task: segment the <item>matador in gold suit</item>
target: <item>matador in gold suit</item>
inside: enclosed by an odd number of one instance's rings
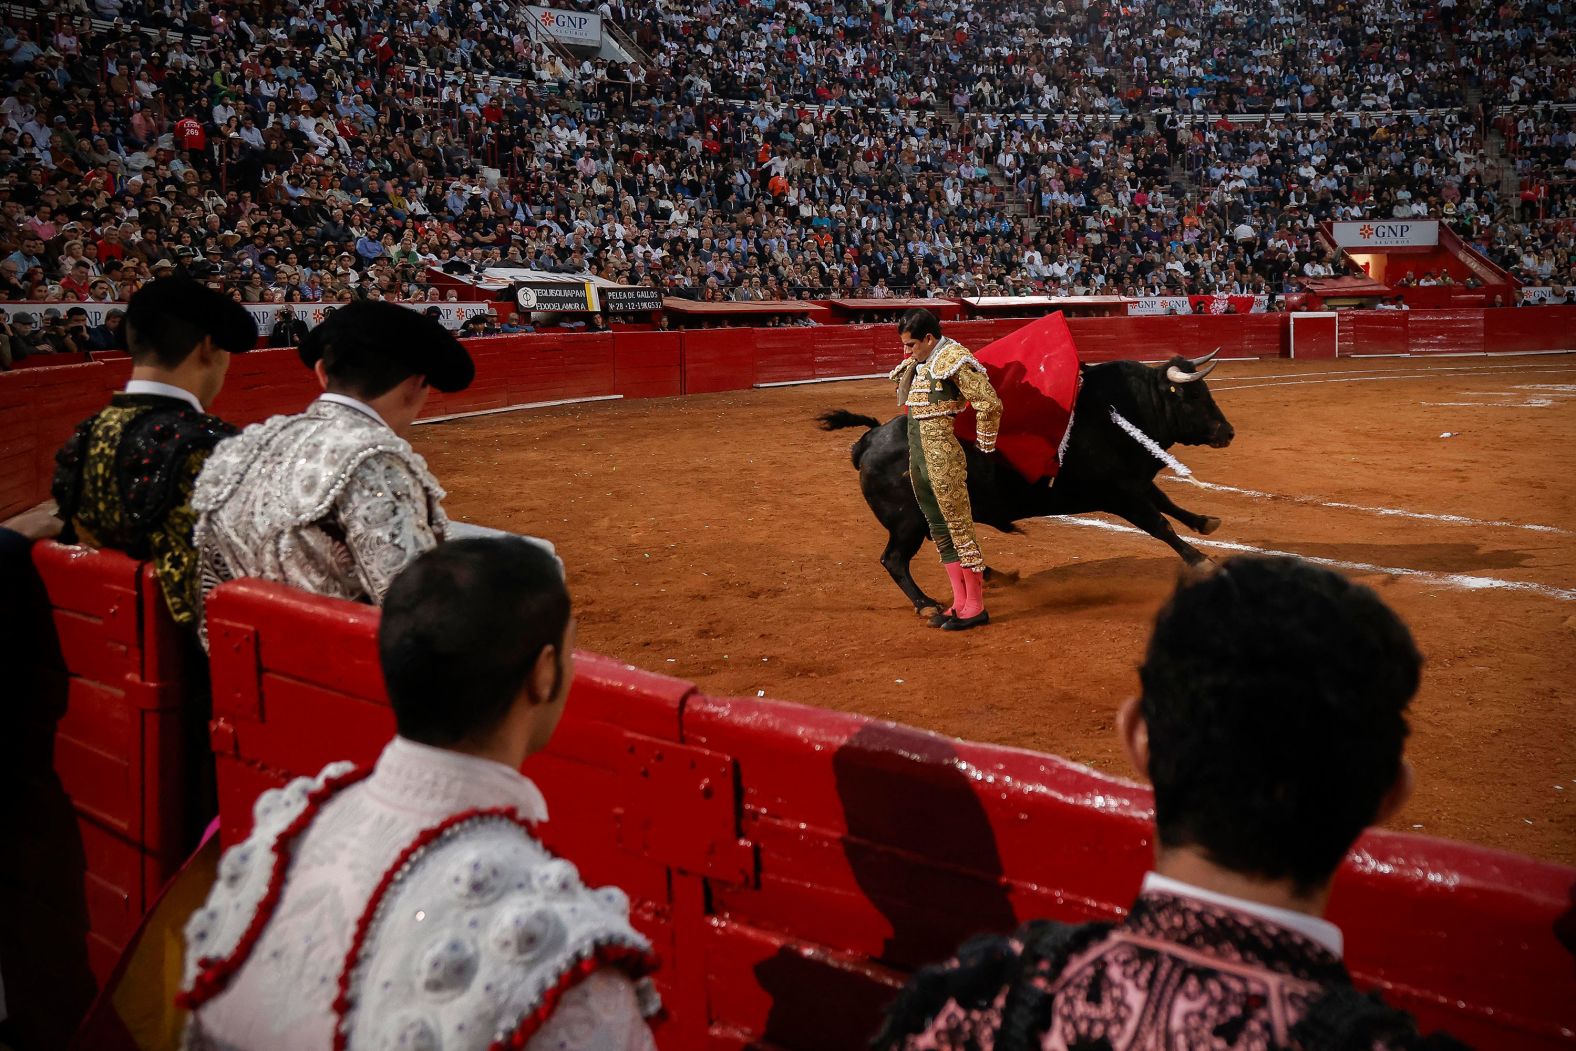
[[[953,431],[953,418],[972,405],[977,413],[977,445],[982,452],[993,452],[1003,407],[982,365],[964,345],[939,334],[939,324],[929,312],[913,311],[900,322],[900,335],[910,355],[889,376],[897,381],[899,402],[907,408],[910,475],[913,488],[953,588],[954,605],[931,619],[932,626],[958,631],[989,623],[983,602],[982,577],[985,566],[975,534],[967,483],[967,462],[963,448]]]

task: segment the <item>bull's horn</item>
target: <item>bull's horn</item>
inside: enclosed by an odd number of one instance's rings
[[[1176,384],[1186,384],[1205,378],[1217,367],[1217,363],[1212,363],[1201,370],[1190,373],[1182,371],[1179,367],[1173,365],[1167,368],[1166,374],[1169,381]]]
[[[1194,369],[1197,369],[1213,360],[1219,353],[1221,348],[1217,347],[1214,351],[1198,358],[1190,359],[1190,363]]]

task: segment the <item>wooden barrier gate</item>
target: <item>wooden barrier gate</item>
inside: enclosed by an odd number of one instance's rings
[[[1115,918],[1132,898],[1151,855],[1148,791],[1048,756],[958,741],[893,724],[777,702],[706,697],[689,684],[581,653],[577,681],[554,743],[524,767],[548,798],[547,843],[577,864],[589,882],[621,884],[634,901],[636,921],[666,962],[657,980],[672,1017],[658,1035],[664,1048],[861,1047],[903,976],[981,930],[1008,930],[1024,917]],[[1552,929],[1576,877],[1569,868],[1417,836],[1375,832],[1364,837],[1338,876],[1330,916],[1348,932],[1348,962],[1361,983],[1382,987],[1392,1002],[1484,1049],[1570,1048],[1576,1023],[1576,971]],[[377,667],[375,609],[306,595],[274,584],[244,581],[223,586],[209,601],[215,712],[212,729],[226,842],[245,834],[256,793],[337,759],[371,762],[394,728]]]

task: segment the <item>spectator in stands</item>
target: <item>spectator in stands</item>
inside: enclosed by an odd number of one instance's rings
[[[85,354],[91,349],[90,328],[86,309],[79,307],[69,307],[66,312],[63,322],[64,329],[63,342],[68,353]]]
[[[88,350],[126,350],[127,346],[124,324],[125,312],[119,309],[112,309],[105,312],[103,324],[88,328]]]
[[[231,355],[253,349],[257,332],[250,315],[223,296],[180,277],[149,282],[132,297],[124,316],[132,365],[131,379],[106,409],[83,421],[58,453],[52,492],[64,524],[64,541],[113,548],[153,562],[167,607],[177,623],[188,624],[194,620],[199,592],[193,538],[192,491],[198,475],[218,442],[236,432],[227,423],[205,412],[221,390]]]
[[[420,555],[388,588],[378,632],[380,662],[398,733],[364,776],[343,762],[260,797],[250,838],[224,852],[208,902],[186,923],[185,1005],[191,1009],[187,1046],[219,1046],[244,1051],[289,1047],[440,1046],[451,1051],[479,1051],[493,1046],[649,1051],[655,1046],[645,1020],[660,1008],[646,974],[655,966],[648,941],[630,925],[628,898],[617,888],[591,889],[535,839],[530,826],[548,818],[544,796],[518,769],[527,757],[547,747],[564,709],[573,678],[574,620],[561,566],[548,550],[521,537],[458,539]],[[276,873],[275,856],[289,861]]]
[[[296,314],[293,308],[286,306],[276,314],[274,325],[268,340],[269,346],[277,348],[284,347],[299,346],[309,331],[305,321]]]
[[[1287,557],[1235,557],[1206,576],[1184,581],[1158,616],[1141,673],[1142,695],[1123,706],[1116,721],[1129,756],[1155,785],[1156,863],[1125,923],[1031,923],[1012,938],[977,938],[951,963],[918,974],[891,1010],[878,1048],[948,1048],[1101,1046],[1112,1050],[1183,1045],[1207,1033],[1222,1046],[1306,1047],[1312,1033],[1319,1048],[1461,1047],[1447,1038],[1420,1039],[1406,1017],[1357,992],[1341,962],[1342,932],[1322,917],[1335,870],[1363,829],[1396,813],[1411,792],[1411,771],[1403,756],[1407,708],[1418,686],[1421,659],[1406,627],[1372,591],[1326,569]]]
[[[9,325],[8,356],[11,362],[21,361],[33,356],[53,353],[53,346],[49,344],[39,326],[35,315],[27,311],[17,311],[9,316]]]
[[[194,498],[204,593],[220,583],[243,576],[278,581],[323,595],[380,604],[393,579],[415,558],[445,538],[449,522],[441,507],[444,491],[405,438],[433,387],[449,393],[466,388],[475,374],[471,358],[452,333],[431,318],[395,304],[354,301],[312,329],[298,351],[326,392],[297,416],[279,416],[251,426],[221,447],[198,483]]]
[[[78,56],[13,67],[0,144],[0,191],[18,209],[0,234],[0,254],[17,261],[14,292],[0,271],[0,295],[19,300],[41,284],[77,285],[73,238],[100,269],[123,257],[246,288],[271,247],[276,265],[261,281],[316,300],[421,295],[431,268],[466,274],[499,263],[584,266],[618,281],[638,281],[660,265],[688,296],[715,282],[720,298],[852,294],[884,286],[903,295],[976,294],[981,288],[1138,294],[1274,293],[1336,260],[1315,260],[1316,225],[1325,219],[1436,215],[1534,284],[1571,283],[1571,115],[1547,105],[1572,99],[1572,28],[1543,5],[1475,8],[1448,38],[1422,0],[1366,0],[1335,13],[1304,0],[1260,19],[1214,3],[1093,0],[1073,12],[1011,5],[982,25],[964,0],[938,0],[920,19],[905,11],[792,19],[758,4],[720,10],[705,2],[647,3],[636,13],[651,63],[570,67],[528,36],[522,4],[443,5],[416,21],[357,0],[328,20],[246,0],[226,7],[222,34],[154,61],[124,44],[128,29],[77,31]],[[64,101],[103,79],[113,92],[88,121]],[[165,0],[145,0],[142,26],[183,21]],[[951,97],[968,109],[960,124],[933,109]],[[1462,106],[1471,84],[1499,114]],[[1053,254],[1065,254],[1071,273],[1044,273]],[[116,68],[108,77],[81,56],[100,54]],[[1504,175],[1522,187],[1501,200]],[[1153,133],[1137,111],[1162,118]],[[399,278],[390,261],[418,267]],[[35,251],[22,238],[47,233]]]

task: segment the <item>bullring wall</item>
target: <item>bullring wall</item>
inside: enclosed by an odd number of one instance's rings
[[[859,1048],[879,1023],[880,1011],[909,973],[982,930],[1007,931],[1028,917],[1116,920],[1136,892],[1153,852],[1150,791],[1046,755],[948,738],[861,716],[766,700],[710,697],[685,682],[580,653],[577,680],[554,742],[524,767],[550,801],[544,837],[594,884],[617,883],[632,895],[636,921],[667,963],[657,979],[670,1016],[658,1039],[664,1049]],[[1561,866],[1413,835],[1377,832],[1364,836],[1337,876],[1329,914],[1347,932],[1347,961],[1360,982],[1482,1049],[1563,1047],[1576,1017],[1576,974],[1553,929],[1576,873]],[[341,758],[369,764],[394,729],[376,659],[377,610],[252,580],[223,586],[209,602],[214,697],[211,741],[219,766],[221,821],[226,843],[245,836],[257,792]]]
[[[747,328],[501,336],[467,341],[477,365],[477,379],[467,391],[431,396],[424,415],[428,418],[567,399],[605,397],[650,398],[746,389],[756,385],[884,374],[897,362],[897,342],[891,325],[828,325],[811,328]],[[6,516],[47,496],[55,452],[77,422],[97,409],[124,382],[130,367],[126,356],[107,352],[84,364],[21,368],[0,376],[0,516]],[[1576,349],[1576,306],[1520,309],[1340,312],[1340,355],[1517,353]],[[1195,356],[1220,347],[1224,357],[1284,358],[1289,350],[1289,314],[1069,318],[1068,323],[1084,360],[1157,359],[1176,354]],[[236,357],[214,412],[239,426],[302,407],[317,391],[316,381],[289,349],[257,351]],[[947,333],[976,349],[1017,329],[1025,318],[950,322]]]

